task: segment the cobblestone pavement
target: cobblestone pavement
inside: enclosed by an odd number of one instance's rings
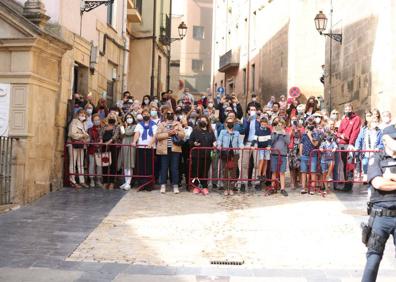
[[[161,195],[156,191],[150,193],[130,191],[126,194],[120,191],[87,190],[78,192],[68,189],[64,189],[46,196],[34,204],[0,216],[0,281],[145,281],[199,282],[216,281],[220,282],[271,281],[359,281],[364,263],[365,248],[360,242],[359,222],[364,218],[365,193],[345,194],[332,194],[325,198],[318,196],[303,196],[293,192],[286,198],[279,195],[264,197],[260,194],[245,194],[226,198],[216,193],[204,197],[186,193]],[[394,248],[389,244],[381,266],[379,281],[395,281],[396,274]],[[210,265],[211,260],[232,260],[245,262],[240,266],[218,266]]]

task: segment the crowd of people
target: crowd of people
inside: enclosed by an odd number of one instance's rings
[[[232,195],[237,191],[245,191],[249,186],[261,190],[265,181],[271,189],[264,189],[268,194],[278,190],[286,197],[286,172],[289,171],[291,189],[301,188],[301,194],[313,193],[312,187],[319,186],[325,191],[329,188],[328,183],[334,180],[341,182],[335,189],[350,191],[352,186],[351,173],[357,171],[363,175],[367,173],[368,160],[373,151],[382,150],[382,130],[392,123],[391,111],[381,112],[377,109],[367,110],[362,117],[355,113],[352,104],[345,104],[343,114],[335,109],[329,112],[321,107],[320,102],[316,97],[309,97],[305,103],[296,98],[272,96],[267,104],[260,103],[254,94],[244,109],[236,95],[204,95],[196,98],[187,88],[181,93],[175,96],[172,91],[161,93],[161,99],[146,96],[140,101],[128,92],[114,106],[108,107],[106,99],[100,98],[97,103],[93,103],[92,95],[75,94],[70,106],[70,121],[68,129],[68,142],[70,183],[75,188],[101,187],[114,190],[118,175],[122,175],[124,183],[118,187],[127,191],[134,185],[142,185],[149,191],[153,184],[141,176],[154,174],[161,193],[166,193],[168,181],[172,186],[173,192],[177,194],[183,182],[188,188],[192,183],[193,193],[207,195],[212,187],[223,188],[225,195]]]

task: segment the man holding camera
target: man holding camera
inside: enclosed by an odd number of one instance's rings
[[[367,256],[367,261],[362,280],[364,282],[369,282],[376,281],[379,267],[384,251],[386,243],[391,233],[396,247],[396,126],[392,125],[384,130],[383,135],[383,143],[385,147],[385,152],[376,153],[369,159],[368,176],[368,183],[370,184],[371,194],[370,201],[368,204],[369,223],[362,225],[363,231],[362,241],[368,247]]]

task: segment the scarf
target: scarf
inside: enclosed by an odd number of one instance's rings
[[[155,124],[156,123],[151,120],[150,120],[148,125],[145,125],[144,121],[140,122],[140,124],[143,128],[144,130],[142,135],[142,139],[143,141],[147,140],[147,134],[152,137],[153,135],[153,127]]]

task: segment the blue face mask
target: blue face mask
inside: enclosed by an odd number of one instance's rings
[[[157,115],[157,111],[151,111],[150,114],[152,117],[156,117]]]

